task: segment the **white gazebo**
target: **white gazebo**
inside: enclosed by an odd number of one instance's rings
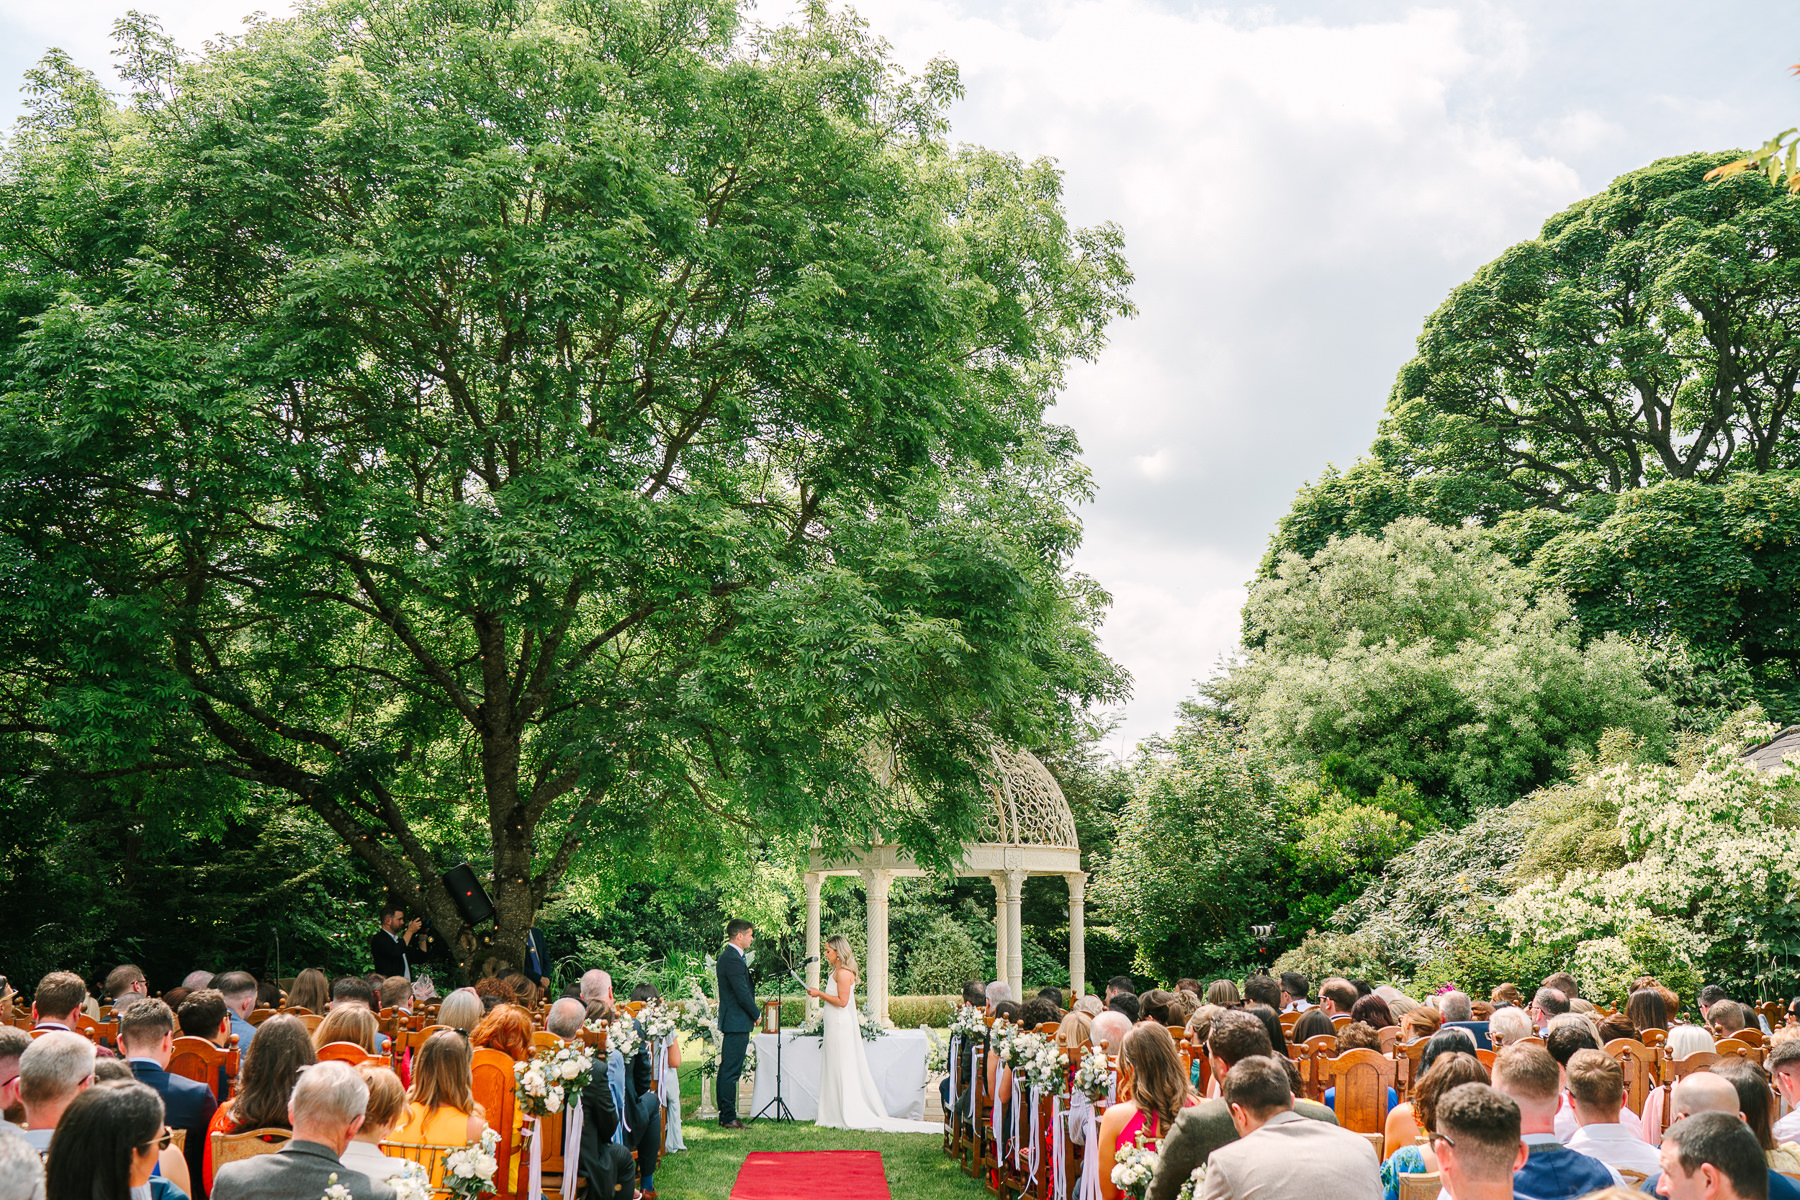
[[[1057,782],[1040,761],[1028,751],[1011,751],[994,744],[983,774],[992,806],[981,840],[968,846],[954,872],[960,877],[986,876],[996,892],[996,959],[994,977],[1008,981],[1016,998],[1023,994],[1023,965],[1020,911],[1024,880],[1031,875],[1059,875],[1067,882],[1069,901],[1069,967],[1072,987],[1078,995],[1084,984],[1084,890],[1087,877],[1083,870],[1073,817]],[[828,859],[814,851],[805,878],[807,903],[806,954],[815,961],[807,967],[807,983],[816,989],[820,983],[820,904],[823,879],[829,875],[861,876],[867,903],[866,996],[874,1011],[885,1018],[888,1012],[888,901],[893,878],[928,875],[896,844],[878,844],[850,856]],[[893,779],[891,755],[887,777]],[[809,1013],[819,1002],[809,1001]]]

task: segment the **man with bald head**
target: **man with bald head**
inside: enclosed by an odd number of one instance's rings
[[[1094,1017],[1090,1029],[1090,1041],[1098,1045],[1110,1056],[1116,1057],[1120,1052],[1124,1038],[1131,1028],[1131,1023],[1125,1015],[1114,1010],[1108,1009]]]
[[[1691,1074],[1676,1082],[1669,1095],[1671,1134],[1677,1124],[1689,1117],[1705,1113],[1725,1114],[1741,1121],[1742,1116],[1736,1087],[1729,1079],[1706,1071]],[[1800,1187],[1787,1177],[1770,1169],[1767,1173],[1768,1200],[1800,1200]],[[1658,1190],[1661,1172],[1649,1176],[1641,1186],[1640,1191],[1663,1195],[1681,1195],[1682,1188]]]

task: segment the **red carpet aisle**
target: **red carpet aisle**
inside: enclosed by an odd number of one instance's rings
[[[889,1200],[890,1195],[879,1151],[831,1151],[827,1152],[764,1152],[748,1154],[731,1192],[731,1200]]]

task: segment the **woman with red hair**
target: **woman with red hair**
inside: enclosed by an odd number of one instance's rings
[[[530,1016],[517,1005],[502,1003],[485,1015],[468,1037],[473,1048],[490,1048],[506,1054],[517,1063],[531,1058],[533,1025]],[[525,1117],[516,1106],[509,1140],[514,1147],[523,1147],[522,1129]],[[522,1154],[515,1153],[512,1160],[512,1176],[508,1190],[517,1190],[518,1175]]]

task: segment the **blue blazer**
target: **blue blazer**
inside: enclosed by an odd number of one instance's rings
[[[1597,1159],[1555,1143],[1530,1144],[1527,1163],[1514,1173],[1514,1200],[1564,1200],[1613,1186],[1613,1176],[1606,1166]]]
[[[750,985],[748,968],[743,955],[736,947],[729,944],[719,952],[716,960],[719,1000],[719,1027],[722,1033],[749,1033],[755,1028],[758,1012],[754,994]]]
[[[196,1197],[201,1200],[206,1196],[202,1170],[208,1129],[217,1106],[210,1089],[203,1083],[172,1075],[151,1061],[131,1060],[129,1064],[137,1080],[155,1090],[164,1101],[166,1122],[171,1128],[186,1130],[184,1153]]]

